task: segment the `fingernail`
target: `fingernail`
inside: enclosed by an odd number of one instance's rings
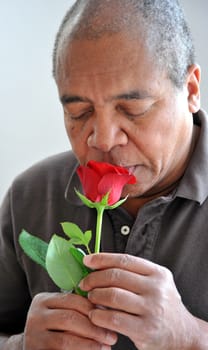
[[[92,317],[93,310],[90,310],[88,314],[89,319],[93,318]]]
[[[86,286],[85,281],[83,278],[79,283],[79,288],[83,290],[84,292],[86,290]]]
[[[80,284],[77,286],[81,289],[85,288],[84,287],[84,284],[82,280],[78,283]]]
[[[88,266],[89,265],[90,265],[92,258],[90,255],[86,255],[83,260],[84,264]]]
[[[107,341],[110,345],[114,345],[116,343],[117,339],[116,335],[111,333],[108,333],[107,336],[106,341],[107,339]]]
[[[106,345],[102,345],[101,350],[110,350],[112,348]]]

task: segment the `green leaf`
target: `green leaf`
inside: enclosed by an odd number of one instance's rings
[[[79,264],[82,270],[84,276],[87,276],[92,270],[86,267],[83,262],[83,257],[84,259],[85,254],[81,249],[77,248],[76,248],[72,246],[69,250],[71,254],[76,260]]]
[[[48,246],[48,243],[35,236],[31,235],[31,234],[24,230],[22,230],[19,236],[19,243],[25,253],[34,261],[40,265],[45,269],[46,269],[45,263]]]
[[[80,296],[87,297],[88,293],[88,292],[82,290],[78,287],[76,287],[75,290],[75,294],[82,295]]]
[[[74,245],[82,245],[83,244],[83,240],[82,240],[79,238],[71,238],[70,241],[71,244]]]
[[[86,255],[80,248],[70,247],[70,251],[73,256],[77,261],[80,265],[82,269],[83,273],[83,277],[86,277],[92,270],[84,265],[83,260],[84,256]],[[75,293],[85,297],[87,297],[88,293],[88,292],[82,290],[78,287],[75,288]]]
[[[74,245],[84,245],[87,249],[89,253],[89,243],[92,237],[92,233],[89,230],[84,233],[82,231],[79,227],[79,226],[73,223],[69,222],[62,222],[61,225],[65,234],[70,238],[70,243]]]
[[[87,230],[84,234],[85,243],[88,245],[90,242],[92,238],[92,231],[91,230]]]
[[[54,234],[49,243],[48,249],[46,257],[46,266],[48,273],[56,285],[62,289],[66,291],[70,291],[76,288],[81,280],[84,276],[83,271],[80,265],[70,252],[70,247],[72,247],[68,241]]]
[[[70,238],[77,238],[82,239],[83,237],[83,233],[81,229],[80,230],[79,226],[71,222],[64,222],[62,223],[61,224],[61,225],[65,234]]]
[[[83,259],[86,254],[85,253],[82,249],[73,247],[74,246],[70,246],[69,250],[70,252],[79,264],[85,267],[85,265],[83,263]]]

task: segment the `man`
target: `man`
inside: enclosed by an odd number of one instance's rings
[[[153,1],[135,0],[78,0],[64,18],[55,42],[53,71],[64,113],[64,121],[73,151],[49,159],[31,168],[15,180],[3,204],[1,213],[0,260],[1,289],[0,294],[0,329],[2,333],[0,349],[11,349],[38,350],[42,349],[103,350],[115,349],[122,350],[203,350],[208,349],[208,239],[206,225],[208,205],[208,187],[207,180],[208,162],[207,117],[200,109],[199,89],[200,69],[195,62],[192,40],[180,6],[176,0],[157,0]],[[66,220],[76,222],[84,230],[95,227],[95,211],[81,204],[74,193],[74,187],[78,188],[80,184],[76,173],[77,163],[86,164],[90,159],[107,162],[126,167],[137,177],[137,184],[125,186],[121,197],[129,195],[128,199],[122,207],[105,213],[102,237],[102,253],[85,257],[85,264],[95,270],[79,284],[81,288],[89,292],[87,298],[72,294],[60,293],[44,271],[25,256],[18,244],[18,236],[22,227],[48,241],[54,232],[60,232],[59,223]]]

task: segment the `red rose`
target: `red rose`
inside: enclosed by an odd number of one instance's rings
[[[115,166],[108,163],[102,162],[97,162],[92,160],[87,163],[87,166],[79,166],[77,170],[80,180],[82,184],[85,196],[93,202],[100,202],[105,195],[109,192],[108,205],[112,205],[117,202],[120,198],[123,188],[127,184],[132,184],[136,183],[136,179],[134,175],[130,174],[125,168],[119,166]]]

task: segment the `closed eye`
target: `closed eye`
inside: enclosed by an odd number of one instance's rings
[[[118,105],[117,110],[126,116],[131,119],[144,116],[146,112],[151,108],[149,107],[145,107],[147,108],[140,110],[142,109],[139,109],[135,110],[135,108],[133,109],[126,108],[125,106],[119,106]]]
[[[69,111],[65,111],[66,118],[67,117],[68,117],[72,120],[80,120],[85,119],[89,117],[90,117],[93,112],[93,109],[88,109],[90,110],[84,111],[80,113],[74,114],[76,113],[70,113]]]

